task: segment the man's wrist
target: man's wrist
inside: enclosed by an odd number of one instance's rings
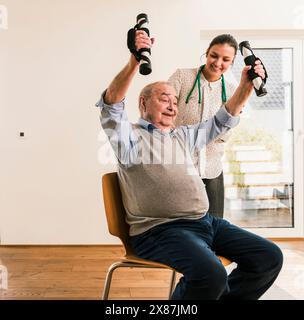
[[[239,116],[250,95],[247,90],[242,87],[239,86],[236,90],[232,97],[227,101],[226,106],[225,106],[227,111],[233,116]]]
[[[228,101],[225,106],[226,111],[232,116],[238,116],[240,113],[241,108],[238,104],[236,107],[236,103],[235,103],[232,101]]]
[[[140,63],[135,57],[132,53],[129,60],[129,65],[131,69],[137,69],[139,67]]]

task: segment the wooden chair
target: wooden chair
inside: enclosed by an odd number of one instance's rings
[[[126,213],[122,201],[122,197],[117,174],[117,172],[105,174],[102,178],[102,184],[104,203],[105,209],[109,232],[120,239],[124,245],[125,255],[109,267],[105,282],[102,299],[107,301],[108,297],[113,273],[117,268],[125,267],[148,268],[159,268],[172,270],[171,280],[169,290],[169,298],[170,298],[175,286],[176,275],[176,271],[172,268],[164,264],[155,262],[137,257],[131,247],[129,239],[129,227],[125,220]],[[232,263],[227,258],[219,257],[223,265],[226,266]]]

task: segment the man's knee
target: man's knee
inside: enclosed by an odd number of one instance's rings
[[[226,289],[227,288],[228,278],[227,273],[224,267],[220,267],[222,268],[218,268],[211,273],[208,280],[209,280],[209,287],[211,291],[212,292],[219,298]]]

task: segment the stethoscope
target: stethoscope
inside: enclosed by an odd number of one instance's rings
[[[206,65],[202,65],[199,69],[194,83],[192,88],[187,96],[186,100],[186,104],[188,103],[191,96],[195,88],[196,84],[198,85],[199,98],[198,103],[201,104],[202,100],[201,86],[200,83],[201,74],[205,66]],[[227,100],[226,93],[226,88],[225,84],[224,75],[221,75],[222,91],[222,101],[224,104]]]

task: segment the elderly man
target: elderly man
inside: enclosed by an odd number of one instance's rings
[[[282,266],[282,253],[274,243],[231,224],[226,220],[208,215],[208,200],[204,186],[192,161],[194,153],[200,150],[208,143],[238,124],[240,112],[254,89],[247,75],[248,67],[244,68],[239,86],[233,96],[217,113],[212,119],[192,126],[173,127],[174,120],[178,112],[175,90],[167,82],[156,82],[145,87],[140,94],[139,99],[140,118],[137,124],[132,124],[128,121],[124,104],[124,98],[128,88],[140,64],[132,54],[129,62],[115,78],[103,94],[97,105],[101,110],[101,123],[110,141],[119,163],[118,173],[125,207],[127,213],[126,220],[130,227],[131,244],[138,256],[166,264],[183,274],[171,298],[176,299],[258,299],[274,282]],[[136,49],[151,47],[153,41],[142,31],[137,31],[136,40]],[[224,256],[237,263],[237,268],[233,270],[229,276],[216,255]],[[258,62],[254,71],[264,78],[265,73],[262,65]]]

